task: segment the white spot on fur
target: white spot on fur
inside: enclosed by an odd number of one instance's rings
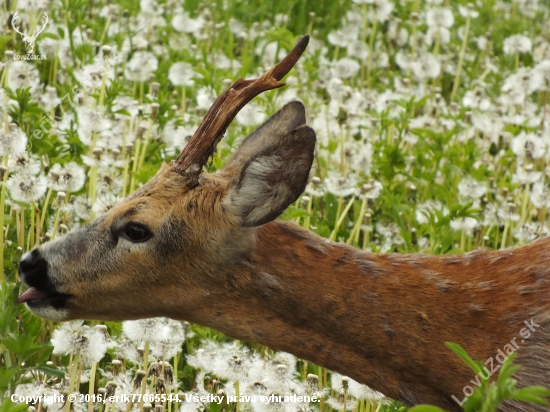
[[[28,309],[35,314],[40,317],[50,320],[54,321],[58,321],[58,322],[67,320],[69,316],[69,311],[65,309],[56,309],[50,306],[46,306],[36,307],[32,308],[27,305]]]

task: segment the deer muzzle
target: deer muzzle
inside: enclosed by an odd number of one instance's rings
[[[17,303],[21,304],[24,303],[36,314],[43,317],[54,320],[61,320],[66,317],[67,312],[66,308],[68,299],[70,295],[58,292],[48,276],[48,266],[46,261],[41,255],[38,248],[24,254],[19,266],[19,274],[21,281],[30,287],[19,297]]]

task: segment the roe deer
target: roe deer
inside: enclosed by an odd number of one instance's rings
[[[239,80],[218,98],[189,143],[174,163],[163,166],[156,176],[120,204],[92,222],[23,255],[19,276],[30,288],[19,297],[37,315],[59,321],[82,319],[120,320],[165,316],[205,325],[239,339],[261,343],[276,350],[288,352],[348,376],[406,404],[431,403],[449,410],[461,410],[453,396],[462,401],[464,387],[476,381],[476,375],[443,344],[448,340],[462,345],[474,359],[488,360],[486,369],[492,374],[499,366],[497,355],[517,349],[521,369],[517,375],[520,385],[550,385],[550,287],[550,238],[519,248],[497,251],[476,251],[462,255],[432,256],[424,254],[375,254],[329,241],[293,223],[275,220],[304,191],[314,156],[315,132],[305,124],[304,106],[299,102],[290,102],[244,141],[231,160],[217,173],[202,173],[202,168],[238,110],[260,92],[284,85],[278,81],[292,68],[308,43],[305,36],[285,59],[257,80]],[[504,410],[536,411],[544,408],[526,404],[505,406]]]

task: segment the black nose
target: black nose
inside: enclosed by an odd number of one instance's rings
[[[51,285],[47,275],[47,262],[41,255],[38,249],[25,253],[22,257],[19,267],[19,275],[21,280],[29,286],[44,290],[48,289]]]

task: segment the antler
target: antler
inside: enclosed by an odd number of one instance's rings
[[[48,17],[47,13],[44,13],[43,20],[44,22],[40,30],[38,30],[38,26],[34,31],[32,37],[32,38],[36,38],[39,34],[43,32],[49,20],[49,15]]]
[[[12,18],[12,27],[15,31],[16,32],[22,36],[26,36],[26,30],[24,34],[19,30],[19,26],[15,26],[15,24],[18,18],[19,18],[18,11],[16,11]]]
[[[176,160],[172,162],[173,169],[178,173],[189,178],[191,186],[198,184],[198,179],[203,167],[214,152],[217,145],[223,136],[227,128],[239,111],[251,100],[262,92],[284,86],[286,84],[279,81],[292,69],[307,47],[309,40],[309,36],[305,35],[299,41],[292,51],[280,62],[259,78],[248,80],[239,79],[216,99],[204,117],[196,132]]]

